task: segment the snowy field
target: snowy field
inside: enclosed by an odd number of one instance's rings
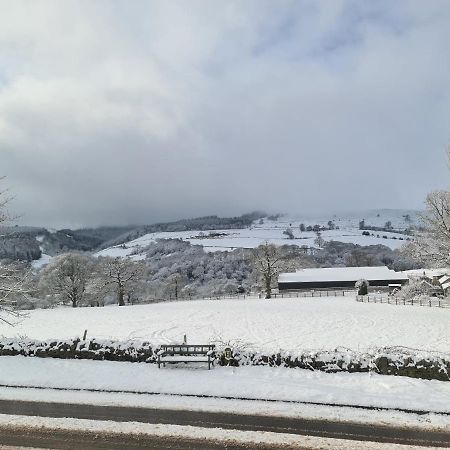
[[[315,232],[300,231],[299,227],[301,223],[313,226],[317,224],[326,228],[328,221],[332,220],[339,229],[320,232],[325,241],[338,241],[346,243],[352,243],[364,246],[382,244],[394,249],[400,248],[408,237],[399,233],[379,232],[371,232],[375,236],[363,236],[359,226],[359,221],[366,218],[366,224],[373,226],[383,226],[389,220],[394,228],[404,230],[411,224],[405,221],[402,215],[406,211],[389,211],[383,210],[379,212],[362,212],[358,215],[352,214],[343,216],[331,215],[326,217],[310,218],[300,218],[293,216],[284,216],[275,221],[265,219],[262,225],[257,221],[250,227],[243,229],[226,229],[218,231],[224,236],[209,237],[209,231],[192,231],[151,233],[126,243],[126,248],[119,246],[112,247],[98,252],[97,255],[102,256],[125,257],[133,254],[133,259],[141,259],[146,257],[140,253],[144,247],[158,239],[181,239],[192,244],[203,246],[206,251],[227,251],[242,248],[254,248],[265,242],[269,242],[278,245],[292,244],[300,246],[316,247],[315,240],[317,236]],[[283,233],[287,228],[291,228],[296,239],[288,239]],[[414,212],[409,212],[412,218],[416,218]]]
[[[250,249],[258,246],[265,242],[271,243],[278,246],[290,244],[299,246],[316,247],[314,241],[317,235],[313,232],[302,232],[294,230],[295,239],[287,239],[283,232],[288,226],[278,225],[270,228],[259,226],[238,230],[220,230],[225,236],[209,238],[207,232],[195,231],[173,232],[164,232],[147,234],[135,240],[128,242],[124,246],[116,246],[100,251],[95,255],[102,256],[123,257],[134,254],[133,259],[141,259],[145,257],[139,254],[142,249],[158,239],[180,239],[195,245],[202,245],[206,251],[227,251],[242,248]],[[398,240],[397,237],[407,237],[399,234],[382,232],[382,235],[387,235],[389,239],[378,238],[371,236],[362,236],[361,231],[354,229],[338,230],[322,231],[322,236],[325,241],[337,241],[356,244],[364,246],[382,244],[394,249],[399,248],[404,244],[406,240]]]
[[[266,352],[281,350],[295,352],[343,347],[358,351],[389,346],[404,346],[420,350],[450,352],[450,309],[363,303],[356,302],[354,296],[342,297],[277,299],[245,299],[184,301],[122,307],[110,306],[99,308],[80,308],[60,307],[55,309],[30,311],[15,327],[0,323],[0,335],[11,337],[24,336],[37,339],[80,337],[87,328],[89,337],[102,338],[147,340],[156,345],[164,343],[181,343],[185,333],[189,343],[221,342]]]

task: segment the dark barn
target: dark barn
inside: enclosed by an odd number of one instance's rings
[[[386,287],[391,284],[404,284],[408,281],[408,277],[404,273],[391,270],[384,266],[379,267],[351,267],[329,268],[319,268],[299,270],[293,273],[283,273],[279,275],[278,284],[279,291],[294,290],[329,289],[347,288],[354,288],[357,281],[363,279],[367,280],[372,287]]]

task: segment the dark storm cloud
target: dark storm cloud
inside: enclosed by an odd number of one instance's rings
[[[450,134],[450,60],[447,47],[450,36],[450,7],[447,1],[395,1],[385,2],[321,1],[297,1],[87,2],[58,1],[12,2],[0,6],[0,135],[1,170],[16,195],[14,211],[23,215],[22,222],[55,226],[140,223],[207,214],[237,214],[255,209],[292,212],[361,209],[372,207],[420,207],[427,191],[447,185],[445,150]]]

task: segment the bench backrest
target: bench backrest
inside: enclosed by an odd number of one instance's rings
[[[183,355],[196,354],[206,354],[211,351],[215,350],[215,345],[190,345],[185,344],[179,345],[165,345],[167,344],[159,346],[164,353],[171,354],[179,354]]]

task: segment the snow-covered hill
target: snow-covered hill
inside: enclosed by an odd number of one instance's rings
[[[301,223],[307,229],[316,225],[325,228],[320,234],[325,241],[337,241],[358,244],[364,246],[382,244],[394,249],[401,247],[409,237],[399,232],[417,223],[417,215],[416,211],[400,210],[376,210],[353,213],[324,215],[319,217],[287,215],[271,219],[267,218],[254,222],[250,227],[242,229],[229,229],[209,231],[183,231],[150,233],[120,245],[107,248],[97,253],[98,256],[130,256],[134,259],[144,259],[143,250],[147,245],[159,239],[179,239],[204,247],[206,251],[227,251],[242,248],[254,248],[266,241],[278,245],[292,244],[300,246],[317,247],[316,243],[317,233],[313,231],[300,231]],[[384,227],[388,221],[392,224],[392,232],[369,229],[373,227]],[[363,236],[359,226],[363,219],[369,235]],[[292,230],[294,238],[290,239],[283,233],[288,228]],[[335,229],[329,229],[329,221],[333,222]]]

